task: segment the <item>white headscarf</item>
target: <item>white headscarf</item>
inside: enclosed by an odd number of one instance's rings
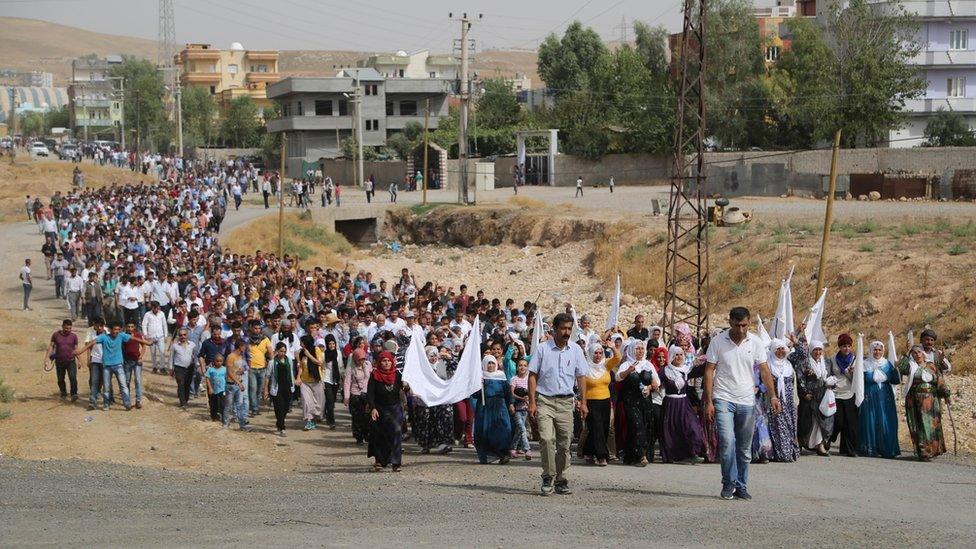
[[[828,373],[823,356],[818,360],[813,359],[812,352],[817,349],[823,350],[824,346],[823,342],[817,340],[813,340],[810,345],[810,356],[808,360],[809,365],[819,380],[826,380]]]
[[[916,347],[922,349],[921,345],[916,344],[909,349],[908,358],[909,356],[909,370],[907,382],[904,384],[903,396],[907,396],[909,393],[913,384],[915,373],[923,366],[917,363],[912,355],[912,352]]]
[[[691,365],[688,361],[683,359],[681,366],[674,366],[673,362],[678,353],[684,355],[687,353],[678,345],[672,345],[668,351],[669,361],[664,370],[665,376],[673,382],[678,391],[681,391],[687,383],[687,377],[691,370]]]
[[[591,342],[586,351],[586,359],[589,366],[589,370],[587,373],[587,377],[594,380],[598,380],[604,376],[606,372],[606,359],[602,344],[598,342]],[[603,357],[599,362],[593,362],[593,356],[596,350],[600,350]]]
[[[494,356],[489,354],[484,356],[482,363],[483,371],[483,379],[497,379],[504,380],[506,379],[504,373],[499,369],[497,360]],[[488,371],[487,367],[489,363],[494,363],[497,368],[493,371]]]
[[[770,345],[767,361],[771,373],[776,380],[777,392],[781,401],[785,399],[786,387],[786,380],[792,377],[794,374],[793,368],[787,357],[781,359],[776,356],[776,350],[783,349],[788,352],[788,346],[785,340],[778,338],[774,338]]]
[[[623,362],[617,369],[618,374],[617,381],[623,381],[619,376],[621,372],[625,371],[629,368],[633,367],[633,372],[640,373],[645,371],[654,370],[654,367],[648,359],[647,355],[648,347],[648,341],[630,338],[624,348],[624,357]],[[644,357],[640,360],[636,360],[636,348],[639,344],[645,348]]]

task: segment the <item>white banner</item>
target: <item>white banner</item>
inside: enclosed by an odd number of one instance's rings
[[[405,363],[402,375],[404,382],[408,384],[412,393],[419,398],[428,406],[436,406],[457,403],[482,389],[483,374],[481,362],[481,332],[480,319],[476,317],[464,348],[455,375],[446,381],[437,376],[424,351],[425,338],[419,326],[415,327],[405,358]]]
[[[606,330],[611,330],[617,325],[618,321],[620,303],[621,293],[620,275],[618,274],[616,278],[616,285],[614,297],[611,303],[611,307],[606,326]]]

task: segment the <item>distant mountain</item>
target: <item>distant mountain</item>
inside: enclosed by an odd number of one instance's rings
[[[70,77],[72,59],[91,53],[100,55],[123,54],[155,60],[157,48],[154,40],[98,33],[64,25],[39,20],[8,17],[0,17],[0,69],[15,69],[18,73],[38,70],[53,73],[55,86],[66,86]],[[331,75],[341,66],[349,66],[374,52],[309,50],[282,50],[280,58],[281,75]],[[517,73],[529,75],[533,87],[538,87],[541,83],[536,72],[537,53],[533,51],[488,50],[477,52],[471,65],[471,71],[484,78],[499,76],[512,76]]]

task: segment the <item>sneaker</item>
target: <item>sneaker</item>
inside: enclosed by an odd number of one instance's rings
[[[562,495],[569,495],[573,493],[568,484],[568,480],[564,479],[556,482],[555,485],[555,493]]]
[[[735,490],[734,495],[735,498],[745,500],[747,501],[752,499],[751,495],[750,495],[745,487],[740,487]]]
[[[524,455],[524,459],[529,462],[532,458],[532,456],[531,452],[527,451]]]
[[[547,496],[553,493],[554,490],[553,477],[549,476],[543,476],[542,479],[541,492],[543,496]]]
[[[137,401],[135,405],[136,410],[137,409],[141,409],[142,407],[142,405],[140,401]]]
[[[76,402],[78,398],[78,395],[71,395],[70,398],[71,402]]]
[[[132,407],[131,405],[126,405],[125,408],[126,411],[131,411]]]
[[[499,458],[498,463],[498,464],[503,465],[508,464],[511,458],[506,455],[504,455]]]
[[[303,430],[306,431],[313,429],[313,425],[310,421],[306,421],[303,427]]]
[[[276,434],[280,437],[286,437],[286,434],[284,430],[278,430]]]
[[[724,486],[720,494],[720,497],[725,500],[732,500],[734,496],[735,491],[733,485]]]
[[[646,457],[642,457],[640,461],[638,463],[634,464],[639,467],[645,467],[648,465],[648,461]]]
[[[93,404],[89,404],[87,408],[89,410],[95,410],[96,408],[97,407]]]
[[[438,453],[446,455],[450,453],[453,451],[453,447],[448,445],[444,445],[446,446]]]
[[[102,409],[104,411],[108,411],[109,409],[109,405],[107,404],[103,404]]]

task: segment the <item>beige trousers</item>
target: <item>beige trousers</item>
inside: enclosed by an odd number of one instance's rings
[[[565,478],[564,473],[569,466],[570,458],[570,450],[573,433],[573,420],[574,398],[557,398],[549,397],[539,394],[537,398],[537,408],[541,458],[543,470],[543,476],[555,477],[557,481]]]

